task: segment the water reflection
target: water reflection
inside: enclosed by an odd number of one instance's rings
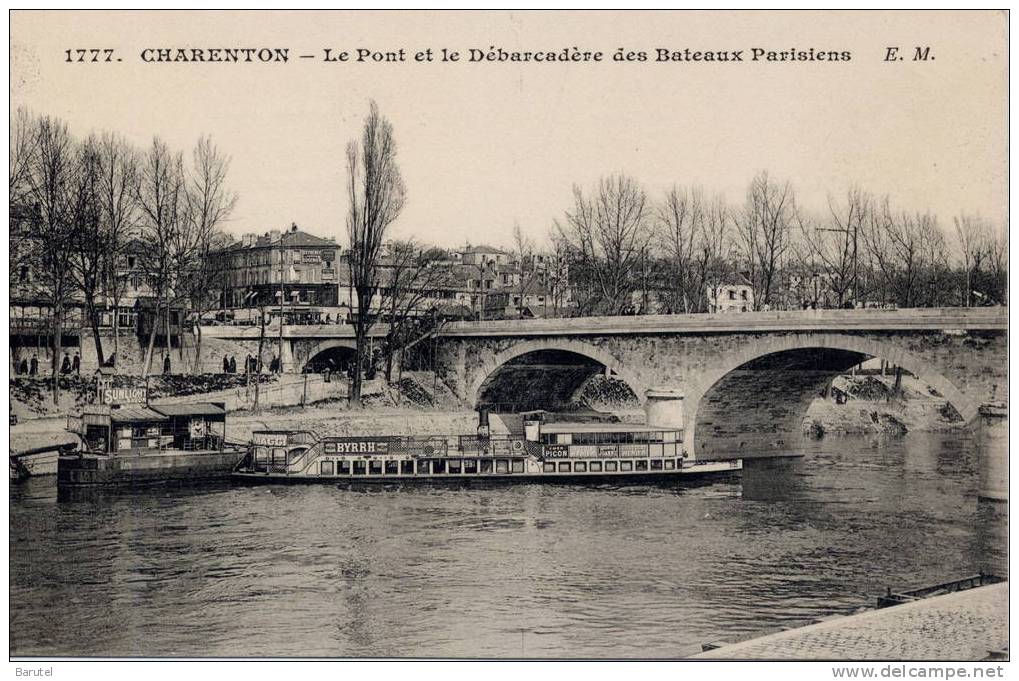
[[[752,463],[742,476],[704,485],[614,486],[535,485],[345,489],[335,486],[170,488],[83,496],[58,503],[51,478],[11,487],[11,654],[87,655],[612,656],[669,657],[694,653],[701,644],[852,611],[888,587],[908,587],[986,570],[1001,573],[1006,567],[1007,505],[979,501],[976,440],[966,433],[901,438],[828,438],[812,445],[803,458]]]

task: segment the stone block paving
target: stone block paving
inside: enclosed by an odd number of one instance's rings
[[[698,654],[695,658],[775,660],[979,660],[986,659],[991,651],[1008,649],[1008,582],[992,585],[835,619],[726,646]]]

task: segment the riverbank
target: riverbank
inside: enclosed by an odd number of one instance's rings
[[[1008,581],[881,609],[867,611],[716,648],[693,656],[699,659],[759,660],[931,660],[974,661],[988,660],[1009,647],[1008,618]]]
[[[819,436],[826,434],[904,434],[908,432],[945,432],[964,427],[963,419],[955,407],[934,389],[915,377],[903,375],[900,385],[896,389],[894,376],[866,375],[840,375],[833,380],[828,396],[815,399],[808,409],[803,424],[804,431]]]

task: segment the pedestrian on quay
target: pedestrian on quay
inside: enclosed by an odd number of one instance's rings
[[[76,375],[80,375],[80,371],[81,361],[80,355],[77,350],[72,361],[72,370]]]
[[[231,355],[230,359],[229,368],[229,373],[234,375],[237,371],[237,367],[236,360],[235,356]]]
[[[27,359],[22,359],[19,365],[18,373],[21,375],[26,375],[29,371],[29,367]]]
[[[37,355],[33,354],[30,361],[29,370],[29,375],[33,376],[37,375],[38,371],[38,362]]]
[[[163,367],[163,374],[170,374],[171,370],[171,362],[169,354],[164,356]]]
[[[69,355],[65,351],[62,361],[60,373],[64,375],[70,374],[71,370],[71,364]]]
[[[223,373],[226,374],[230,373],[230,367],[228,355],[224,355],[223,360]]]

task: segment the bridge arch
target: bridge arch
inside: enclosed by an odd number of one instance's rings
[[[537,353],[565,353],[581,357],[609,371],[616,378],[624,382],[636,396],[643,403],[646,386],[633,371],[625,367],[619,359],[609,352],[592,344],[568,339],[553,339],[551,340],[531,340],[518,342],[488,358],[474,372],[474,377],[467,394],[475,408],[483,407],[486,390],[502,369],[516,360]]]
[[[330,367],[334,370],[341,368],[340,364],[346,361],[353,361],[355,349],[355,342],[351,339],[327,339],[302,347],[299,353],[295,350],[295,365],[302,371],[309,364],[317,361],[323,363],[338,365]]]
[[[687,446],[699,456],[732,454],[745,444],[743,435],[737,432],[728,438],[712,438],[726,426],[720,422],[719,403],[735,410],[757,404],[759,417],[768,421],[749,424],[747,430],[773,435],[778,438],[771,445],[790,445],[778,435],[784,426],[784,434],[793,438],[800,437],[800,425],[810,403],[818,394],[817,388],[862,361],[872,358],[884,359],[923,380],[954,406],[967,424],[978,416],[978,404],[968,397],[936,368],[923,359],[909,352],[896,343],[873,338],[834,333],[826,334],[810,333],[755,337],[741,349],[724,355],[719,363],[686,383],[685,420]],[[779,366],[771,370],[775,388],[769,392],[770,383],[753,392],[753,383],[744,381],[741,387],[734,377],[742,370],[765,362],[769,359],[801,368],[784,369]],[[796,385],[783,385],[783,370],[790,376],[797,371],[800,379]],[[809,364],[810,359],[824,357],[822,365]],[[749,388],[753,393],[745,396],[732,393]],[[805,362],[813,373],[802,370]],[[736,413],[737,420],[744,415]]]

